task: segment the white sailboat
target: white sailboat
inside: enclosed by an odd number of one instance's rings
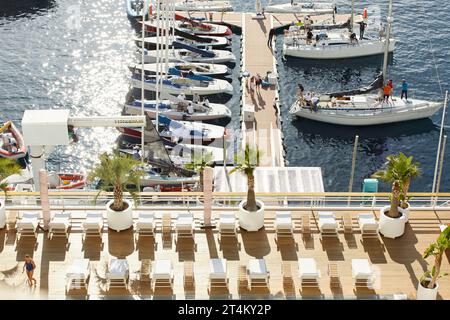
[[[209,78],[208,80],[199,80],[191,78],[183,78],[183,77],[167,75],[168,76],[160,76],[146,75],[144,82],[144,89],[150,91],[156,92],[159,85],[165,93],[177,95],[181,94],[188,95],[192,95],[197,94],[201,96],[205,95],[222,94],[220,93],[233,94],[233,87],[227,80]],[[131,80],[132,86],[136,88],[142,88],[142,82],[134,76]],[[201,79],[207,77],[197,76]]]
[[[352,0],[352,11],[349,29],[319,30],[312,32],[312,39],[307,39],[306,31],[299,33],[290,33],[284,37],[283,51],[283,55],[299,58],[324,60],[339,59],[348,59],[376,55],[380,55],[384,53],[386,45],[386,38],[379,35],[367,35],[359,39],[357,35],[353,32],[354,26],[354,0]],[[395,49],[396,40],[391,37],[388,43],[388,51],[392,53]]]
[[[192,50],[184,49],[171,49],[168,53],[168,62],[177,62],[181,61],[186,62],[213,63],[232,63],[236,62],[236,57],[232,52],[225,50],[212,50],[204,51],[205,53],[196,52]],[[144,49],[144,63],[155,63],[157,59],[157,55],[155,51],[152,51]],[[141,56],[140,51],[137,56]]]
[[[273,5],[269,3],[269,5],[265,7],[265,12],[274,13],[290,13],[318,15],[323,14],[331,14],[336,11],[336,6],[334,2],[319,2],[315,1],[303,2],[299,2],[296,0],[294,0],[289,3],[277,4]]]
[[[165,74],[170,74],[171,69],[175,69],[183,73],[187,73],[191,72],[197,75],[210,76],[223,76],[231,73],[231,70],[225,65],[220,64],[202,63],[175,62],[167,63],[167,70],[165,64],[160,72],[160,73]],[[140,64],[133,65],[129,67],[133,72],[142,72],[142,68],[146,74],[156,74],[159,66],[155,62],[150,64],[144,64],[143,66]]]
[[[220,12],[233,11],[233,7],[229,1],[205,0],[181,0],[175,4],[175,11],[202,12]]]
[[[201,103],[195,103],[186,100],[178,102],[174,102],[169,100],[161,100],[158,106],[158,113],[174,120],[197,121],[206,121],[222,119],[231,117],[231,111],[225,104],[207,103],[209,104]],[[153,119],[157,118],[156,110],[157,104],[156,100],[145,100],[144,105],[145,111],[148,116]],[[135,100],[135,101],[125,105],[125,111],[127,114],[140,115],[141,111],[141,100]],[[187,108],[191,104],[191,111]]]
[[[442,105],[442,103],[428,101],[416,99],[402,99],[399,97],[393,97],[386,99],[375,93],[366,93],[374,90],[375,87],[361,88],[358,93],[345,93],[314,95],[310,102],[305,100],[305,98],[300,98],[294,103],[289,112],[293,115],[299,117],[332,124],[351,126],[364,126],[386,124],[427,118],[438,112]],[[382,80],[386,78],[387,70],[389,40],[388,40],[385,46]],[[392,9],[392,1],[390,1],[387,31],[387,39],[389,39],[392,19],[391,17]]]
[[[218,25],[207,23],[201,22],[197,22],[193,20],[189,19],[183,17],[183,20],[174,21],[175,35],[176,31],[180,31],[200,36],[229,36],[233,34],[229,27],[222,25]],[[149,32],[156,32],[157,29],[155,20],[151,21],[145,21],[146,31]]]
[[[211,37],[195,36],[198,38],[195,40],[189,39],[178,36],[168,36],[168,42],[169,48],[176,48],[178,44],[183,44],[203,49],[212,48],[224,48],[230,45],[229,40],[225,37]],[[158,41],[157,37],[145,37],[144,39],[145,47],[148,49],[155,49]],[[137,46],[140,47],[142,46],[142,37],[135,37],[134,40]],[[165,43],[158,44],[163,48],[167,47]]]

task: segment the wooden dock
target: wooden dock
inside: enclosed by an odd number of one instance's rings
[[[440,223],[450,223],[450,211],[412,211],[404,236],[394,240],[383,238],[362,240],[353,214],[353,233],[344,234],[342,228],[337,239],[321,239],[317,225],[317,212],[302,212],[293,210],[294,238],[276,241],[274,231],[274,212],[266,212],[265,228],[257,232],[238,231],[238,236],[220,240],[216,230],[200,230],[201,212],[194,212],[196,222],[195,241],[184,239],[176,242],[174,233],[171,237],[163,237],[160,230],[160,218],[157,219],[157,232],[155,238],[148,237],[135,243],[133,230],[119,232],[104,230],[102,241],[93,238],[82,242],[81,224],[84,213],[80,212],[74,220],[69,239],[61,238],[47,239],[47,234],[40,230],[37,240],[24,238],[17,243],[15,231],[0,230],[0,299],[86,299],[132,297],[139,299],[150,299],[158,297],[177,299],[241,298],[258,297],[262,298],[299,299],[309,298],[344,299],[368,298],[372,299],[389,298],[398,293],[406,294],[409,299],[415,299],[418,280],[426,268],[430,269],[433,259],[423,260],[422,254],[426,247],[438,237]],[[149,282],[138,280],[141,263],[145,260],[170,259],[175,267],[174,291],[151,291]],[[250,258],[265,258],[270,275],[269,289],[253,289],[238,288],[239,266],[245,265]],[[65,272],[74,259],[87,258],[92,261],[91,279],[87,290],[72,290],[65,294]],[[128,288],[106,290],[105,267],[107,260],[114,257],[126,257],[130,266],[130,280]],[[355,290],[352,282],[351,259],[368,259],[375,268],[379,280],[374,290]],[[210,258],[226,258],[228,262],[230,286],[228,291],[207,292]],[[299,258],[315,258],[322,274],[318,290],[301,288],[296,264]],[[36,274],[37,286],[30,288],[26,283],[26,276],[22,272],[24,254],[32,255],[37,265]],[[188,291],[183,284],[184,261],[194,262],[195,286]],[[337,265],[342,286],[338,289],[331,286],[327,269],[330,261]],[[450,299],[450,280],[441,278],[438,299]],[[311,236],[301,233],[301,217],[305,214],[311,214]],[[291,265],[292,282],[288,284],[283,279],[282,264]],[[442,272],[450,272],[450,252],[443,259]],[[336,212],[338,220],[345,213]]]

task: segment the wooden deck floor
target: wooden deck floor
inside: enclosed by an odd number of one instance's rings
[[[40,231],[37,241],[24,238],[17,243],[14,231],[0,230],[0,299],[26,299],[105,298],[162,298],[181,299],[188,298],[203,299],[228,297],[233,299],[259,297],[288,299],[315,298],[377,298],[403,292],[414,299],[418,279],[430,261],[424,261],[420,256],[428,244],[436,239],[439,223],[450,223],[450,212],[413,212],[404,236],[395,240],[382,238],[362,241],[358,230],[351,235],[339,234],[339,240],[321,240],[313,217],[312,221],[312,238],[306,238],[299,232],[301,212],[292,212],[296,228],[294,238],[276,243],[273,228],[273,213],[268,211],[265,228],[257,233],[239,232],[237,239],[230,239],[219,242],[217,231],[196,229],[195,242],[187,240],[163,239],[159,230],[154,240],[147,238],[135,243],[132,231],[114,232],[105,230],[102,241],[91,239],[82,244],[80,226],[81,218],[75,218],[68,242],[57,237],[49,241],[44,232]],[[174,292],[151,292],[148,282],[139,282],[137,273],[140,268],[142,259],[171,259],[175,269]],[[271,276],[269,289],[250,292],[245,289],[238,289],[238,268],[253,257],[265,259]],[[64,280],[66,270],[73,260],[79,258],[90,258],[93,265],[88,291],[70,291],[66,297]],[[353,291],[350,260],[354,258],[367,258],[379,271],[377,288],[373,291]],[[129,288],[106,291],[105,284],[104,266],[110,257],[126,257],[129,262],[131,271]],[[211,297],[207,290],[207,277],[210,258],[221,257],[228,259],[230,286],[229,292],[213,292]],[[319,291],[301,290],[298,279],[297,260],[302,257],[314,257],[322,274]],[[38,286],[30,289],[22,272],[22,259],[26,253],[33,255],[37,266],[36,275]],[[183,284],[183,261],[194,261],[195,288],[186,294]],[[342,289],[333,291],[330,287],[327,266],[330,261],[337,262],[341,275]],[[283,261],[291,263],[294,284],[283,283],[281,267]],[[450,299],[450,282],[444,278],[440,282],[439,299]],[[449,253],[444,259],[442,272],[450,272]],[[196,217],[198,227],[201,213],[197,212]],[[356,219],[352,221],[356,229]]]

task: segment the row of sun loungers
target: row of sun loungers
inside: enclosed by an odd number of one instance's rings
[[[173,289],[174,281],[174,269],[171,260],[157,260],[152,263],[148,260],[143,260],[140,272],[140,280],[150,282],[151,289]],[[238,280],[240,284],[246,283],[247,289],[251,290],[255,288],[269,288],[270,273],[267,269],[265,259],[250,259],[246,266],[240,265],[238,271]],[[66,272],[66,291],[73,289],[87,289],[90,276],[91,266],[89,259],[76,259]],[[210,266],[208,276],[208,292],[219,289],[229,290],[229,274],[226,259],[215,258],[210,260]],[[129,267],[127,259],[110,259],[106,272],[107,288],[127,287],[129,280]],[[355,288],[372,288],[376,277],[373,267],[367,259],[352,259],[352,273]],[[299,258],[298,263],[298,273],[302,288],[318,288],[321,275],[314,258]],[[193,261],[185,261],[184,266],[183,282],[186,289],[195,287],[194,265]],[[328,272],[331,287],[340,287],[340,277],[336,262],[330,262],[328,266]],[[293,281],[291,263],[284,262],[282,266],[283,281]]]
[[[333,212],[318,212],[318,227],[322,237],[337,237],[340,226],[339,222]],[[104,220],[102,212],[88,212],[82,224],[85,237],[101,237],[104,226]],[[37,232],[39,224],[39,212],[27,212],[22,214],[22,218],[17,221],[16,228],[20,236],[32,236],[37,237]],[[51,220],[49,226],[49,238],[56,236],[63,236],[68,237],[68,231],[71,224],[71,214],[62,212],[54,215]],[[153,236],[156,229],[155,215],[150,212],[138,212],[138,218],[134,226],[137,236]],[[292,237],[294,230],[291,212],[276,212],[274,225],[277,238],[286,237]],[[375,217],[372,213],[360,213],[358,216],[358,223],[361,233],[364,238],[372,238],[378,236],[378,223]],[[179,213],[174,225],[177,237],[193,237],[195,225],[192,213]],[[218,229],[221,236],[236,236],[236,218],[234,213],[220,213],[218,220]],[[173,229],[171,213],[164,213],[161,218],[161,229],[163,233],[171,233]],[[350,215],[344,215],[342,221],[343,228],[345,233],[351,233],[353,230],[353,223]],[[309,214],[302,217],[302,233],[311,233]]]

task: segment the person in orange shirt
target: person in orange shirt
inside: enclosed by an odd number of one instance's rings
[[[391,95],[392,87],[388,84],[386,84],[383,88],[384,97],[384,101],[387,102],[389,101],[390,93]]]

